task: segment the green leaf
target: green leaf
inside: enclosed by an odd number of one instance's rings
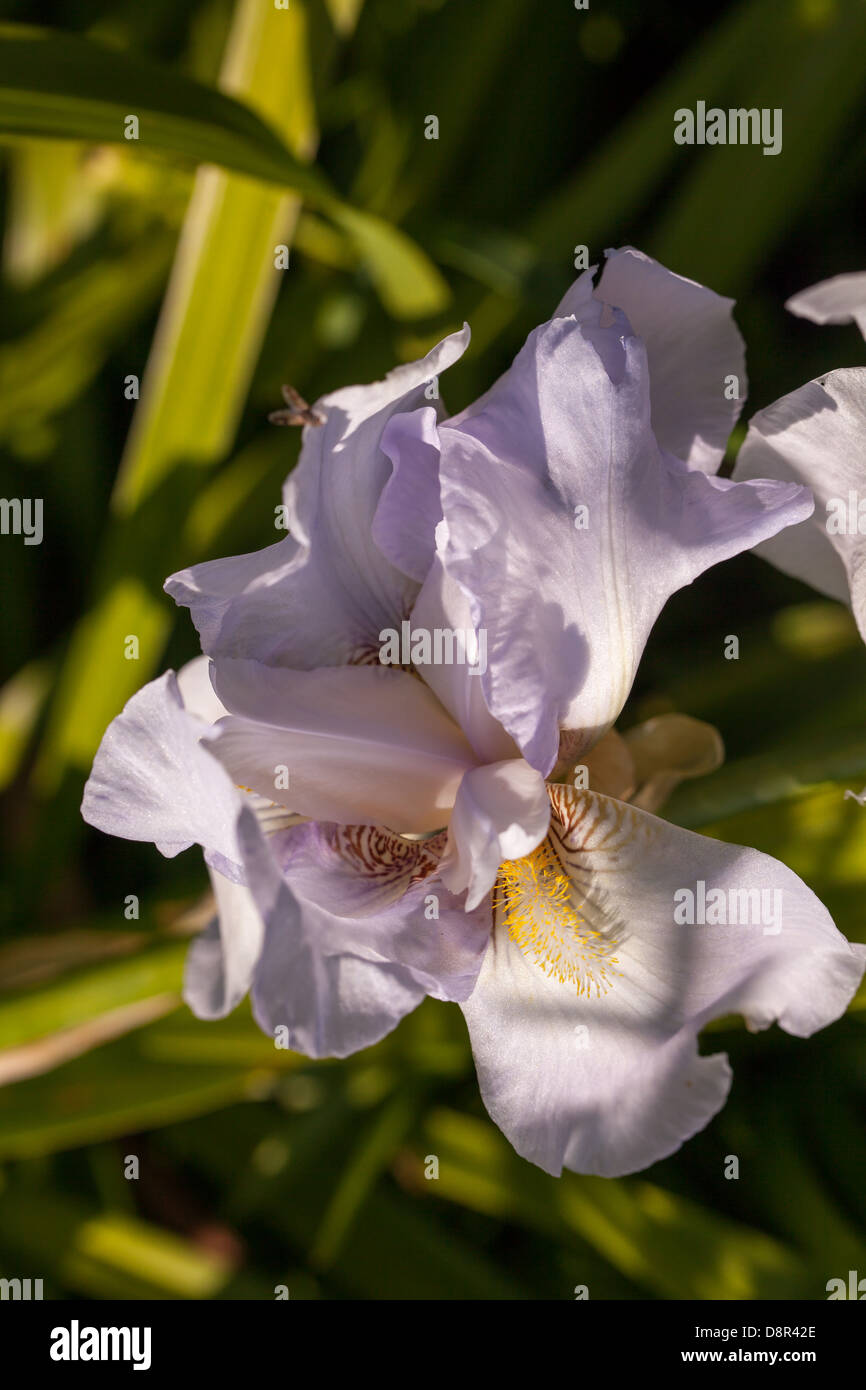
[[[526,242],[562,269],[557,283],[564,283],[573,264],[571,248],[578,243],[587,245],[593,258],[599,258],[605,246],[631,240],[630,229],[648,201],[669,175],[682,151],[673,142],[673,113],[681,106],[692,104],[698,95],[711,104],[729,81],[736,82],[746,52],[765,52],[771,41],[778,0],[758,0],[733,7],[707,34],[703,34],[671,72],[663,74],[641,103],[626,108],[623,119],[564,183],[532,210],[523,229]],[[511,296],[487,295],[472,316],[473,342],[476,352],[484,350],[513,318],[516,306]]]
[[[66,279],[61,289],[51,295],[44,313],[33,327],[0,344],[0,436],[16,444],[27,439],[69,406],[92,381],[112,347],[121,342],[158,296],[171,262],[172,238],[160,227],[151,228],[146,238],[115,255],[105,256]]]
[[[340,1095],[327,1094],[323,1104],[290,1116],[271,1107],[261,1111],[248,1107],[166,1132],[166,1143],[178,1149],[185,1165],[194,1167],[231,1192],[229,1215],[248,1224],[252,1216],[297,1250],[308,1250],[333,1196],[333,1164],[351,1152],[361,1117]],[[334,1265],[324,1277],[337,1294],[376,1299],[519,1299],[533,1296],[522,1276],[489,1256],[474,1237],[441,1225],[431,1204],[419,1202],[416,1195],[397,1190],[385,1176],[354,1213]],[[321,1063],[296,1079],[309,1086]],[[334,1072],[357,1065],[353,1060],[335,1065]]]
[[[289,244],[300,207],[297,199],[216,169],[198,170],[172,276],[113,500],[121,512],[132,511],[178,462],[209,466],[225,455],[231,444],[283,274],[275,263],[275,247]],[[305,10],[299,5],[286,12],[241,0],[227,45],[220,83],[247,96],[299,152],[309,153],[316,139],[309,71]],[[215,363],[209,345],[218,345],[220,396],[213,394]]]
[[[198,170],[171,278],[114,494],[115,511],[133,522],[121,545],[116,524],[99,578],[103,591],[75,630],[37,768],[39,788],[52,791],[67,766],[87,768],[106,726],[158,665],[173,613],[152,575],[155,537],[146,526],[133,524],[145,501],[156,498],[155,524],[164,528],[165,501],[156,491],[184,469],[210,467],[229,451],[282,276],[273,259],[276,243],[289,243],[299,200],[262,183],[209,167]],[[242,0],[228,44],[221,79],[236,91],[244,90],[298,148],[309,148],[315,134],[308,78],[305,15],[300,5],[286,12]],[[125,636],[139,636],[139,660],[124,659]]]
[[[664,817],[688,828],[698,828],[756,807],[774,805],[810,795],[817,791],[831,791],[831,784],[840,784],[836,793],[841,801],[844,786],[857,788],[866,777],[866,737],[854,738],[848,733],[814,736],[808,744],[732,761],[711,775],[680,786],[664,809]]]
[[[816,182],[823,179],[862,100],[866,84],[862,55],[866,39],[866,10],[860,3],[791,4],[789,0],[769,0],[754,9],[763,16],[763,35],[754,46],[743,50],[733,80],[728,79],[718,101],[723,106],[778,110],[782,113],[782,150],[767,157],[758,146],[710,147],[677,159],[686,164],[679,193],[665,198],[661,224],[645,249],[682,273],[733,291],[747,284],[756,267],[771,256],[779,239],[787,236],[802,207],[809,205]],[[720,241],[704,233],[736,188],[737,234]],[[685,105],[691,106],[703,91],[696,87]],[[766,53],[772,49],[773,63],[767,64]]]
[[[323,178],[290,152],[269,126],[238,100],[124,50],[114,49],[87,38],[30,27],[0,24],[0,133],[71,139],[102,143],[126,143],[125,122],[130,115],[138,118],[138,149],[178,155],[195,163],[215,163],[257,179],[275,182],[313,197],[328,192]],[[276,12],[276,22],[289,25],[289,15]]]
[[[502,1135],[489,1123],[443,1109],[432,1112],[425,1131],[430,1152],[439,1156],[439,1180],[429,1184],[432,1194],[502,1219],[521,1222],[546,1235],[569,1233],[588,1243],[626,1277],[663,1298],[746,1299],[796,1296],[804,1275],[793,1253],[771,1237],[718,1215],[692,1201],[647,1182],[582,1177],[566,1172],[556,1181],[517,1157]]]
[[[133,577],[121,577],[80,621],[76,629],[56,689],[52,718],[35,772],[36,785],[43,794],[55,790],[67,765],[87,770],[106,727],[157,664],[173,617],[165,595],[152,593],[148,587]],[[126,639],[132,635],[139,643],[139,659],[125,659]]]
[[[140,1131],[208,1112],[257,1093],[258,1075],[245,1068],[170,1065],[150,1059],[143,1050],[143,1041],[155,1025],[109,1043],[48,1073],[0,1088],[0,1159],[27,1157],[55,1152]]]
[[[143,934],[143,949],[128,958],[107,961],[83,970],[75,970],[25,992],[10,996],[0,995],[0,1050],[16,1047],[88,1021],[110,1010],[165,994],[180,996],[183,966],[188,946],[187,940],[153,943]]]
[[[82,37],[10,24],[0,25],[0,135],[46,137],[123,145],[142,153],[172,154],[198,164],[213,165],[292,190],[325,209],[349,234],[389,312],[398,317],[419,317],[438,312],[450,297],[447,285],[428,257],[410,238],[383,220],[342,203],[308,159],[313,124],[306,53],[305,12],[299,4],[285,10],[241,1],[221,80],[221,92],[127,52]],[[285,224],[285,206],[271,205],[272,190],[260,190],[259,228],[263,234],[275,220]],[[273,267],[273,245],[280,239],[278,226],[269,232],[273,289],[279,278]],[[126,134],[130,117],[138,122],[134,140]],[[342,28],[350,30],[355,19],[347,9]],[[239,262],[227,259],[228,270],[237,271]],[[245,287],[241,283],[235,292],[239,303]]]
[[[431,316],[442,311],[450,301],[450,290],[447,283],[425,253],[399,229],[380,217],[337,203],[324,203],[334,221],[349,234],[387,311],[396,319],[410,319]]]
[[[366,1129],[348,1162],[324,1214],[310,1252],[311,1263],[323,1268],[334,1264],[361,1209],[385,1167],[393,1160],[396,1149],[405,1137],[416,1118],[423,1094],[420,1086],[409,1084],[395,1092]]]
[[[47,662],[32,661],[25,666],[0,689],[0,789],[5,788],[17,773],[26,746],[49,691],[51,682],[51,669]]]
[[[352,33],[357,25],[364,2],[364,0],[326,0],[326,5],[335,29],[339,34],[344,36]]]
[[[752,846],[782,861],[803,879],[821,899],[849,939],[860,940],[866,933],[862,905],[866,897],[866,811],[852,799],[845,799],[843,786],[829,785],[813,789],[807,794],[771,805],[758,806],[710,824],[706,831],[730,843]]]
[[[84,1296],[111,1299],[207,1299],[221,1292],[231,1272],[230,1261],[214,1251],[201,1249],[190,1241],[131,1215],[99,1212],[81,1202],[53,1194],[36,1194],[19,1182],[0,1193],[0,1217],[3,1229],[2,1246],[19,1260],[27,1260]]]
[[[10,281],[17,284],[27,284],[38,279],[64,259],[76,242],[90,231],[101,213],[104,197],[81,177],[83,147],[70,140],[56,141],[22,138],[9,150],[9,207],[3,249],[3,264]]]

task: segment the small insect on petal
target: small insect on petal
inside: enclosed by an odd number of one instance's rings
[[[282,409],[269,413],[268,418],[269,422],[276,425],[303,426],[321,426],[324,422],[324,417],[317,414],[294,388],[288,385],[282,385],[282,393],[288,409]]]

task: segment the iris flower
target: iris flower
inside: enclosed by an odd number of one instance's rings
[[[346,1055],[381,1038],[426,995],[462,1005],[487,1109],[518,1152],[555,1175],[564,1168],[612,1176],[637,1170],[674,1151],[722,1107],[732,1079],[725,1055],[699,1055],[697,1034],[712,1017],[740,1012],[751,1029],[778,1023],[804,1037],[842,1014],[863,973],[865,948],[847,944],[816,897],[788,868],[760,853],[687,833],[652,814],[674,779],[714,763],[713,735],[692,721],[663,721],[622,738],[614,731],[650,630],[668,597],[709,567],[809,517],[812,495],[795,483],[715,477],[739,405],[724,381],[744,378],[742,346],[728,302],[630,250],[609,254],[598,289],[587,271],[487,394],[456,418],[444,418],[429,386],[467,347],[467,329],[372,386],[346,388],[320,399],[285,494],[291,535],[261,552],[199,565],[168,580],[167,590],[192,612],[205,657],[144,687],[107,731],[84,795],[84,818],[112,834],[153,841],[167,855],[199,842],[214,881],[218,918],[190,950],[185,997],[201,1017],[223,1015],[249,990],[260,1027],[310,1056]],[[420,655],[402,668],[380,664],[384,635],[408,621],[411,633],[469,633],[468,661],[437,662]],[[690,925],[678,921],[676,905],[690,891],[714,891],[726,911]],[[732,909],[778,893],[781,931]]]
[[[866,367],[837,369],[806,384],[754,415],[738,456],[734,476],[744,480],[764,475],[804,483],[812,490],[817,504],[813,517],[758,547],[758,552],[787,573],[851,607],[860,632],[866,642]],[[786,308],[818,324],[855,322],[866,337],[866,273],[835,276],[790,298]]]

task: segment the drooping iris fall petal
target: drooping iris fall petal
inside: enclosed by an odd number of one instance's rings
[[[785,866],[756,851],[698,836],[596,793],[555,788],[551,839],[524,863],[509,866],[497,889],[496,927],[476,987],[464,1008],[483,1095],[488,1111],[519,1153],[555,1175],[564,1167],[611,1177],[638,1170],[671,1153],[709,1121],[726,1100],[732,1074],[724,1054],[698,1055],[697,1033],[712,1018],[740,1012],[751,1029],[767,1028],[773,1020],[794,1036],[806,1037],[843,1014],[863,974],[866,946],[848,945],[814,894]],[[726,924],[677,923],[675,912],[681,890],[700,896],[699,880],[735,904],[736,923],[726,906]]]

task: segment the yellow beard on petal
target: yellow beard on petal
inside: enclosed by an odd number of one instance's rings
[[[577,995],[605,994],[612,986],[619,958],[611,954],[615,946],[611,938],[589,926],[581,915],[581,904],[575,904],[573,887],[550,841],[546,840],[529,855],[517,860],[504,861],[500,866],[493,896],[494,911],[523,955],[551,978],[561,983],[575,985]]]

